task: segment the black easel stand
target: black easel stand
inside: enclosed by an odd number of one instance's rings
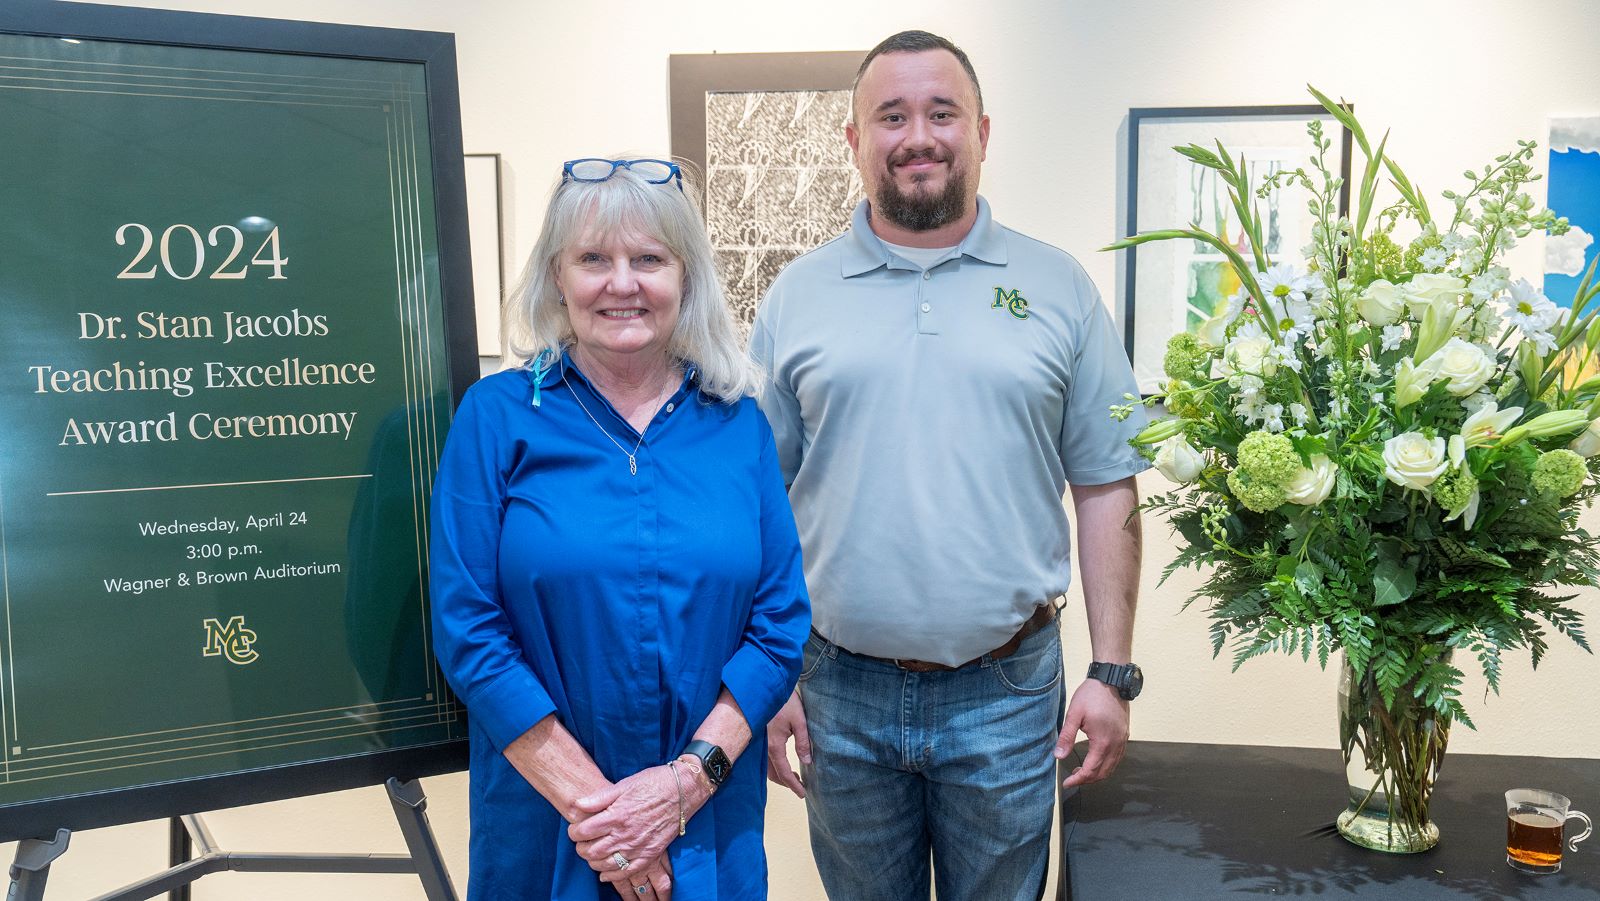
[[[389,797],[410,854],[302,854],[229,852],[220,850],[199,816],[182,816],[181,823],[200,856],[179,862],[176,858],[187,841],[173,840],[174,865],[163,872],[98,897],[91,901],[145,901],[168,891],[176,898],[187,898],[187,886],[204,875],[228,870],[254,872],[416,874],[421,880],[427,901],[458,901],[426,816],[426,800],[418,781],[402,783],[393,777],[385,783]],[[20,842],[10,873],[12,881],[5,901],[43,901],[45,884],[51,864],[66,851],[71,833],[62,828],[51,841],[31,839]]]

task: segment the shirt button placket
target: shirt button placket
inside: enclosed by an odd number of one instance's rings
[[[922,334],[938,334],[938,329],[932,317],[933,307],[928,296],[929,294],[927,282],[931,279],[932,273],[930,269],[922,272],[922,284],[918,284],[916,293],[918,304],[917,311],[918,332]]]

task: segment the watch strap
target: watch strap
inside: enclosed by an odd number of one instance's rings
[[[1113,687],[1119,688],[1124,685],[1132,668],[1132,664],[1116,664],[1104,662],[1092,662],[1088,670],[1086,678],[1094,679],[1101,681]]]

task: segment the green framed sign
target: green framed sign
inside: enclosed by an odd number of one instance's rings
[[[476,372],[453,38],[449,35],[46,2],[9,0],[0,16],[0,415],[6,425],[0,460],[0,841],[165,816],[453,770],[464,765],[465,720],[432,659],[426,598],[428,506],[434,469],[454,404]]]

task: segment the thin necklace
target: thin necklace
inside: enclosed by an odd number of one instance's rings
[[[579,394],[566,380],[565,370],[563,368],[562,377],[562,382],[572,393],[580,408],[594,425],[627,457],[631,476],[637,476],[637,463],[636,456],[643,440],[644,434],[641,430],[639,437],[632,452],[628,451],[609,431],[602,426],[592,414],[588,411]]]

